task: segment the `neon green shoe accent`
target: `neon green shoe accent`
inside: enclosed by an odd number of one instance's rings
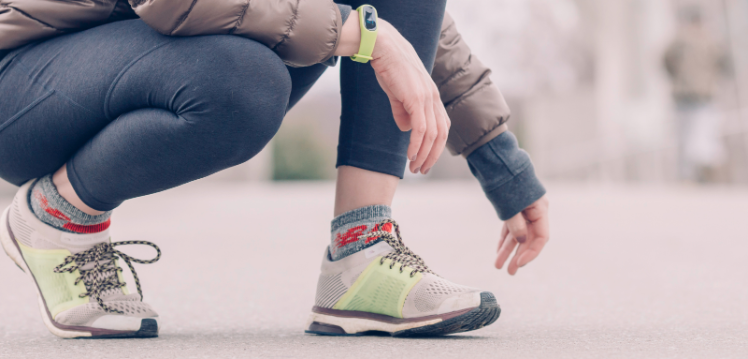
[[[410,274],[413,268],[406,267],[400,273],[400,264],[396,262],[391,269],[392,260],[388,259],[380,265],[381,256],[375,259],[362,273],[356,281],[334,306],[333,309],[341,310],[360,311],[381,314],[402,319],[402,310],[406,297],[411,290],[424,276],[419,272],[411,278]]]
[[[34,277],[43,297],[49,311],[53,318],[61,312],[90,302],[88,297],[79,298],[79,295],[86,292],[85,284],[81,281],[76,286],[75,281],[80,275],[78,270],[71,273],[54,273],[54,268],[64,262],[65,258],[71,255],[70,251],[62,249],[56,250],[47,250],[35,249],[18,243],[25,261],[27,265]]]

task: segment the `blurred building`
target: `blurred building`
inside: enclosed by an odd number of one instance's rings
[[[631,0],[492,0],[472,2],[482,9],[479,13],[466,6],[450,6],[459,26],[477,54],[495,70],[493,78],[512,101],[514,113],[511,125],[534,160],[542,177],[560,180],[646,181],[665,182],[677,180],[677,140],[670,83],[663,65],[663,56],[675,33],[677,15],[685,6],[702,8],[708,31],[726,44],[734,64],[734,77],[722,83],[715,99],[722,121],[720,135],[727,150],[727,159],[713,179],[721,182],[748,183],[748,118],[740,112],[740,103],[746,103],[746,94],[739,91],[746,85],[746,37],[733,35],[745,33],[748,22],[748,2],[740,0],[704,1]]]
[[[448,8],[474,52],[494,70],[493,80],[499,85],[513,110],[510,126],[533,157],[538,173],[544,178],[563,181],[678,182],[678,139],[671,85],[663,61],[664,54],[676,35],[677,18],[681,9],[697,7],[702,10],[705,25],[716,40],[725,45],[734,68],[731,78],[722,81],[715,96],[716,113],[720,117],[719,136],[724,143],[725,159],[710,179],[717,182],[732,183],[748,183],[748,108],[741,112],[741,104],[748,103],[748,37],[735,35],[748,31],[748,0],[605,0],[462,0],[448,2]],[[316,123],[320,129],[314,133],[329,159],[324,163],[333,164],[336,146],[339,101],[336,69],[331,69],[309,95],[290,114],[279,137],[296,126],[308,126]],[[427,179],[471,178],[464,159],[445,154]],[[332,179],[334,171],[325,173]]]
[[[492,77],[502,90],[513,111],[510,126],[533,158],[539,176],[557,181],[678,182],[677,128],[670,82],[662,58],[676,34],[677,15],[684,8],[696,6],[702,9],[704,22],[715,39],[725,46],[732,65],[731,77],[719,83],[713,104],[721,120],[718,131],[725,150],[725,159],[710,179],[715,182],[748,184],[748,81],[748,37],[741,35],[748,33],[748,0],[452,0],[446,5],[474,53],[495,71]],[[340,104],[337,67],[329,70],[307,96],[288,114],[277,137],[261,155],[245,164],[212,176],[208,180],[334,179]],[[421,180],[471,177],[464,159],[446,154],[428,176],[405,176]]]

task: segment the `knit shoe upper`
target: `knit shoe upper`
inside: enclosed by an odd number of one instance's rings
[[[55,335],[66,338],[87,337],[155,337],[158,332],[158,314],[147,304],[142,302],[142,294],[138,277],[131,263],[154,263],[160,256],[160,251],[153,243],[136,241],[111,243],[108,230],[91,234],[77,234],[61,231],[38,220],[28,206],[28,196],[32,181],[20,188],[11,205],[0,218],[0,241],[4,250],[24,272],[30,274],[38,291],[40,308],[46,326]],[[115,248],[126,244],[141,244],[153,246],[159,254],[154,260],[144,261],[132,258]],[[124,261],[130,269],[136,281],[137,293],[130,293],[121,273],[120,261]]]
[[[382,223],[382,228],[390,229],[366,235],[380,237],[382,241],[368,248],[337,261],[331,261],[328,248],[323,259],[315,303],[307,332],[318,334],[358,334],[370,331],[384,331],[398,336],[419,335],[439,335],[474,330],[490,324],[498,318],[499,309],[495,299],[491,293],[455,284],[442,278],[431,271],[421,258],[408,249],[402,241],[397,224],[388,219]]]

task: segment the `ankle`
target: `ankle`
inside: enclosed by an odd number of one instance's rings
[[[111,212],[103,212],[98,215],[92,215],[82,211],[62,197],[53,182],[51,174],[37,180],[32,186],[28,198],[29,206],[37,218],[46,224],[65,232],[82,234],[103,232],[109,228]]]
[[[331,239],[330,254],[333,261],[341,259],[374,245],[381,240],[375,237],[364,238],[367,234],[381,230],[392,230],[389,228],[380,228],[379,224],[383,221],[391,218],[391,207],[384,205],[371,205],[346,212],[336,217],[331,224]]]
[[[77,209],[84,213],[93,216],[103,215],[106,212],[96,210],[90,207],[83,202],[77,194],[72,184],[69,179],[66,166],[62,166],[59,170],[55,172],[52,178],[53,183],[61,197],[63,198]]]

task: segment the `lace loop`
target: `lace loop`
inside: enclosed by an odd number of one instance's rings
[[[54,273],[72,273],[78,269],[81,275],[75,280],[75,285],[83,281],[88,292],[78,295],[82,298],[88,296],[94,297],[104,311],[113,313],[124,314],[124,312],[106,306],[100,295],[108,290],[124,287],[126,283],[120,282],[118,274],[123,269],[116,266],[114,260],[119,258],[125,261],[129,268],[135,281],[138,293],[142,302],[143,296],[139,278],[131,263],[148,264],[157,262],[161,256],[160,248],[153,243],[145,241],[124,241],[112,243],[100,243],[89,249],[66,257],[62,264],[54,268]],[[143,260],[131,257],[124,253],[113,248],[122,245],[146,245],[155,249],[157,253],[156,258],[149,260]],[[95,263],[92,269],[81,269],[89,263]],[[66,268],[70,263],[74,264]]]
[[[394,250],[380,259],[380,265],[384,265],[386,259],[393,260],[388,268],[392,269],[396,263],[400,264],[401,274],[406,266],[412,268],[410,275],[412,277],[419,273],[428,273],[435,274],[425,263],[421,258],[410,250],[404,243],[401,236],[398,224],[394,220],[388,219],[379,223],[376,228],[385,228],[385,224],[391,224],[395,231],[396,236],[390,232],[385,230],[380,230],[372,232],[360,237],[360,239],[373,238],[379,238],[388,243]]]

